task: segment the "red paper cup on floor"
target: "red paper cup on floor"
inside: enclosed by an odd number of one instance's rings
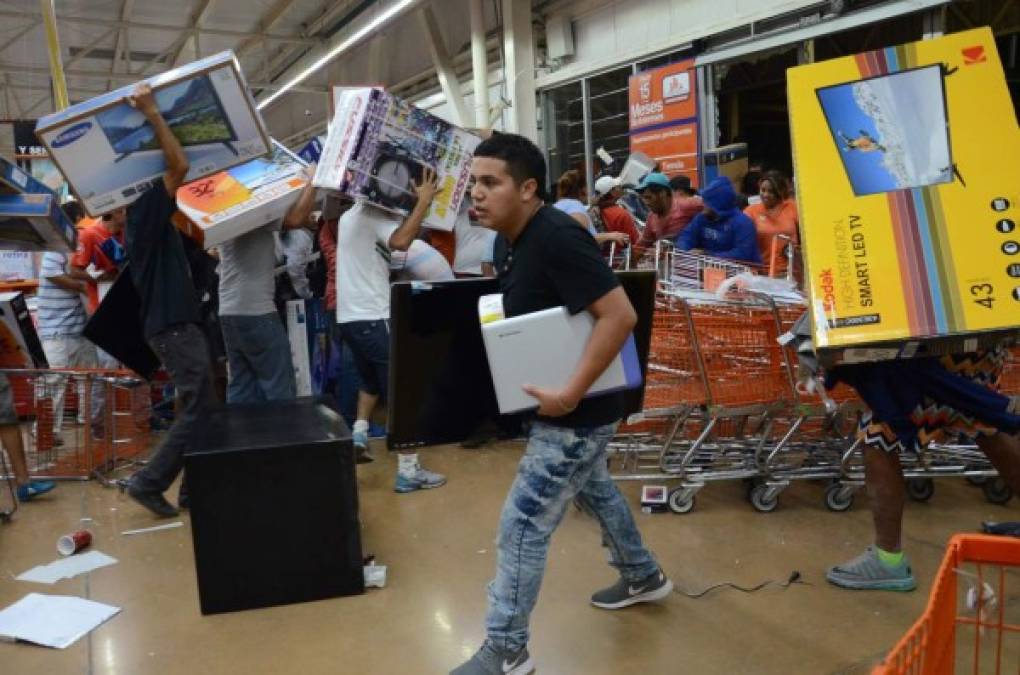
[[[60,554],[66,556],[74,554],[90,545],[92,538],[92,533],[87,530],[80,530],[73,533],[62,536],[58,539],[57,545],[57,549]]]

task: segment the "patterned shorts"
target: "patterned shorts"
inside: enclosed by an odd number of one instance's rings
[[[910,449],[915,451],[932,443],[954,442],[960,440],[972,442],[978,437],[995,435],[999,430],[946,405],[941,405],[926,396],[923,403],[915,407],[909,414],[909,421],[916,429],[914,447]],[[958,355],[945,355],[940,360],[940,365],[949,372],[996,391],[1009,353],[1004,348],[987,351]],[[869,446],[879,447],[888,452],[901,452],[906,449],[903,442],[889,425],[876,419],[872,411],[868,409],[861,419],[857,435]]]

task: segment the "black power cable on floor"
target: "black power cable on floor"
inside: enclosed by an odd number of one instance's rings
[[[712,585],[700,592],[694,593],[686,591],[678,587],[674,587],[674,592],[693,599],[698,599],[717,589],[727,587],[735,589],[744,593],[753,593],[761,590],[771,585],[778,585],[782,588],[787,588],[793,584],[804,585],[811,585],[810,583],[803,580],[799,571],[793,571],[785,582],[781,582],[774,580],[769,580],[752,587],[743,587],[731,582],[723,582]]]

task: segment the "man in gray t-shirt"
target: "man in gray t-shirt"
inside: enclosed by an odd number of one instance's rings
[[[229,366],[228,403],[252,403],[293,399],[296,395],[296,383],[287,334],[274,305],[275,228],[271,224],[220,245],[219,314]],[[306,223],[314,202],[314,192],[310,180],[282,222],[285,229],[301,227]]]

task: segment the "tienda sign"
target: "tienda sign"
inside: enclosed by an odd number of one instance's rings
[[[661,170],[671,176],[683,174],[690,177],[694,185],[698,186],[698,128],[695,66],[693,59],[632,75],[629,82],[629,113],[630,147],[632,152],[641,151],[658,162]]]

